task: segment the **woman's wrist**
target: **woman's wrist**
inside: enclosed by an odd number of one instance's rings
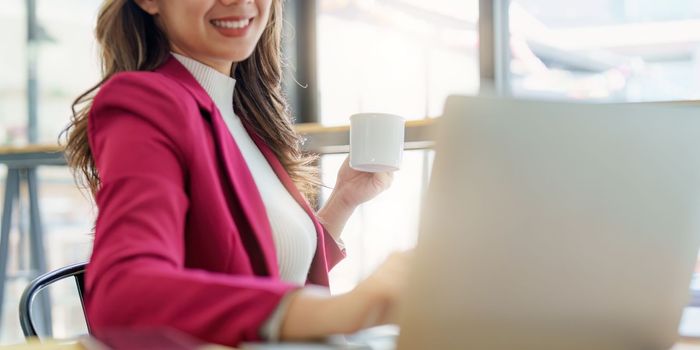
[[[335,189],[331,193],[327,202],[326,208],[327,207],[337,212],[344,213],[351,213],[354,211],[358,204],[351,202],[345,194],[347,190],[340,186],[336,185]]]
[[[347,221],[354,211],[357,206],[348,202],[338,190],[334,190],[325,205],[318,211],[317,216],[326,229],[333,237],[337,242]]]
[[[336,311],[337,313],[334,318],[344,314],[345,320],[342,325],[342,329],[336,333],[348,334],[357,332],[360,330],[374,325],[373,321],[375,317],[374,303],[372,299],[368,296],[354,290],[344,294],[338,295],[336,300],[337,306]]]
[[[389,307],[389,302],[387,298],[380,293],[370,288],[364,288],[363,283],[360,284],[360,285],[347,294],[347,297],[354,300],[348,303],[354,306],[359,313],[358,318],[360,321],[355,332],[365,328],[376,326],[385,323]]]
[[[349,334],[377,324],[382,317],[382,311],[377,309],[377,302],[372,295],[361,290],[354,290],[350,292],[334,296],[322,295],[306,288],[294,292],[290,297],[290,302],[281,327],[280,339],[290,341],[308,340],[321,338],[335,334]]]

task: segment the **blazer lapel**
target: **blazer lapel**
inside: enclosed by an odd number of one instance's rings
[[[267,160],[278,177],[286,189],[310,217],[315,227],[317,238],[317,246],[316,250],[309,273],[309,280],[311,283],[328,286],[328,269],[325,248],[325,239],[324,230],[312,208],[293,182],[291,178],[277,157],[264,141],[253,131],[245,127],[253,140]]]
[[[279,277],[276,253],[272,236],[272,231],[263,201],[248,167],[235,141],[230,133],[213,101],[186,68],[179,63],[172,55],[168,61],[157,70],[174,78],[182,84],[194,96],[201,108],[207,112],[211,120],[217,153],[220,162],[224,167],[227,175],[227,179],[237,198],[232,198],[240,207],[253,234],[257,239],[257,247],[248,248],[258,248],[262,254],[250,254],[256,273],[266,273],[272,276]],[[208,116],[202,113],[203,117]]]

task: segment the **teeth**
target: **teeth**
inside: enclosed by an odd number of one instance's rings
[[[250,23],[250,19],[242,19],[244,20],[234,21],[228,21],[216,20],[212,21],[212,24],[219,27],[233,29],[237,29],[246,27]]]

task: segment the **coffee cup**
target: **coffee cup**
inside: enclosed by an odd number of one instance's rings
[[[361,113],[350,116],[350,167],[357,170],[367,172],[390,172],[399,170],[402,161],[404,142],[405,119],[399,116],[385,113]]]

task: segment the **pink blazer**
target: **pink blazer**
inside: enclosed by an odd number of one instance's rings
[[[296,287],[280,280],[271,230],[263,202],[247,165],[214,103],[190,73],[171,56],[166,63],[152,72],[126,72],[117,74],[104,84],[95,98],[88,119],[88,140],[102,183],[96,198],[98,213],[93,253],[86,274],[86,309],[91,330],[96,334],[110,328],[147,328],[170,327],[186,332],[206,341],[234,346],[242,341],[259,340],[258,330],[275,309],[283,296]],[[274,154],[257,135],[251,135],[283,184],[311,218],[316,228],[318,245],[306,283],[328,286],[328,271],[345,255],[325,230]]]

